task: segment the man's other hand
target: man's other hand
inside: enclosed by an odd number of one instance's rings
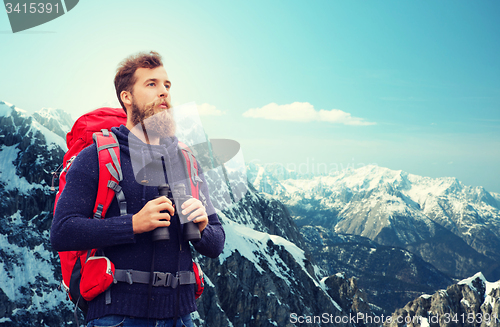
[[[206,210],[201,201],[195,198],[191,198],[183,203],[181,209],[183,214],[191,213],[187,218],[188,221],[192,221],[198,224],[199,229],[201,233],[205,228],[208,224],[208,216]]]

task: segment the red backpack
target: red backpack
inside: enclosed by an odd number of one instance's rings
[[[120,150],[116,137],[109,129],[126,124],[127,117],[123,109],[107,108],[100,108],[81,116],[74,124],[71,131],[67,134],[66,139],[68,150],[64,156],[62,166],[64,167],[59,176],[59,189],[56,196],[54,208],[55,212],[59,197],[66,183],[66,174],[72,162],[83,149],[95,142],[98,149],[99,167],[99,182],[98,191],[94,208],[94,216],[88,218],[105,218],[106,213],[114,197],[117,198],[121,215],[126,214],[126,203],[123,193],[118,185],[122,178],[120,163]],[[87,310],[87,302],[106,290],[113,282],[115,269],[113,264],[106,257],[96,256],[97,248],[87,251],[69,251],[59,252],[63,280],[62,285],[71,300],[86,313]],[[188,147],[179,142],[185,161],[193,197],[199,198],[200,194],[197,181],[198,169],[197,163],[192,153]],[[203,293],[204,283],[203,273],[198,264],[193,262],[193,268],[196,279],[196,299]]]

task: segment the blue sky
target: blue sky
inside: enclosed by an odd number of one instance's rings
[[[202,115],[203,126],[211,138],[231,138],[241,143],[245,160],[261,163],[279,162],[291,168],[301,166],[304,173],[320,166],[333,170],[370,163],[429,177],[454,176],[468,185],[482,185],[489,191],[500,192],[500,11],[500,1],[258,1],[248,2],[195,0],[189,1],[153,1],[81,0],[74,9],[57,19],[24,32],[12,34],[6,12],[0,14],[1,65],[0,98],[30,112],[46,107],[62,108],[76,117],[99,106],[118,106],[112,82],[117,64],[126,56],[138,51],[155,50],[163,55],[165,67],[172,81],[172,94],[174,105],[193,101],[219,115]]]

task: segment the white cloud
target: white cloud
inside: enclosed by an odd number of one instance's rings
[[[214,116],[220,116],[224,114],[225,113],[220,110],[216,109],[216,107],[207,103],[204,103],[200,105],[197,105],[198,111],[200,116],[209,116],[207,115]]]
[[[295,102],[291,104],[279,105],[275,103],[271,103],[259,108],[252,108],[243,113],[244,117],[269,119],[270,120],[274,120],[295,121],[302,122],[321,121],[333,123],[338,123],[348,125],[374,125],[374,122],[368,122],[361,118],[351,116],[351,114],[338,109],[326,110],[322,109],[318,111],[314,109],[313,105],[307,102]]]

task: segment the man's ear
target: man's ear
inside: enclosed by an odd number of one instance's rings
[[[133,97],[131,93],[132,92],[126,91],[125,90],[120,93],[120,97],[125,106],[132,106],[132,103]]]

